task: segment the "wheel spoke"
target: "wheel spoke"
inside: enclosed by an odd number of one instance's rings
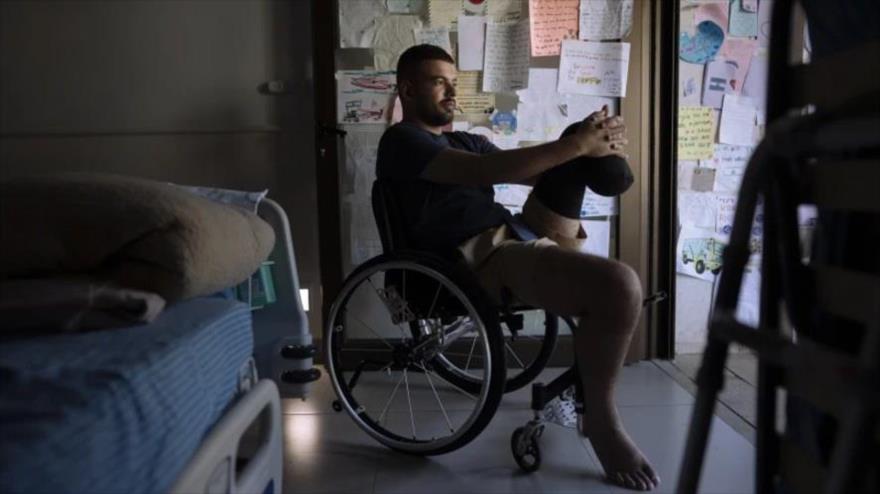
[[[426,319],[430,319],[433,314],[434,308],[439,296],[440,291],[443,287],[442,283],[438,280],[438,286],[429,309]]]
[[[472,359],[477,339],[475,337],[472,341],[472,342],[464,370],[466,371],[469,369],[470,363]]]
[[[383,338],[371,327],[365,323],[359,318],[353,315],[351,316],[364,327],[371,332],[384,344],[390,349],[392,350],[395,348]]]
[[[454,429],[444,406],[437,392],[432,380],[430,376],[430,372],[423,366],[417,366],[417,367],[421,368],[430,386],[436,400],[446,421],[448,426],[451,433],[454,433]]]
[[[381,423],[393,400],[396,395],[398,389],[399,389],[400,385],[403,381],[403,376],[397,383],[393,389],[391,394],[383,409],[378,418],[378,422]]]
[[[505,346],[510,353],[522,369],[525,369],[525,365],[523,361],[519,358],[517,354],[509,343],[509,342],[505,341]]]
[[[412,404],[411,395],[410,389],[408,381],[408,372],[406,368],[403,369],[403,374],[408,404],[410,414],[410,418],[412,430],[413,440],[417,437]]]

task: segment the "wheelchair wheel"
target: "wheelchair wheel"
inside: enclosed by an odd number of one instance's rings
[[[439,259],[419,254],[395,253],[374,258],[358,268],[346,280],[330,311],[324,334],[326,365],[341,406],[366,433],[390,448],[411,454],[428,455],[446,453],[467,444],[486,427],[500,403],[505,379],[504,350],[497,315],[473,279],[456,267]],[[449,348],[464,344],[473,351],[475,365],[470,369],[479,379],[479,385],[465,390],[446,380],[436,371],[435,358]],[[408,326],[417,320],[426,330],[415,335]]]
[[[505,393],[512,392],[529,384],[543,370],[551,356],[558,338],[559,317],[543,310],[531,309],[517,312],[523,319],[523,327],[515,332],[509,328],[507,323],[501,323],[508,377],[505,386]],[[479,378],[470,371],[467,365],[473,359],[465,359],[464,366],[459,358],[457,362],[447,358],[448,353],[439,355],[435,363],[435,370],[448,381],[465,390],[472,392],[480,386]],[[459,351],[466,352],[467,348]]]

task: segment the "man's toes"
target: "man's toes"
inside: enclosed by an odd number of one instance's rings
[[[638,481],[640,490],[650,490],[654,487],[653,483],[650,479],[643,471],[637,471],[631,475]]]
[[[651,465],[646,463],[641,470],[650,481],[654,488],[659,486],[661,481],[659,477],[653,469]]]

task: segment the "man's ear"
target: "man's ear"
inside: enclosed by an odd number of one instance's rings
[[[411,81],[405,80],[400,82],[397,88],[398,94],[402,100],[407,99],[412,99],[414,95],[413,94],[414,89]]]

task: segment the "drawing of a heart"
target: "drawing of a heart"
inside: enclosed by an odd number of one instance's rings
[[[718,25],[711,21],[706,20],[699,23],[697,27],[696,34],[693,36],[686,32],[680,33],[679,46],[680,54],[680,58],[686,62],[698,64],[704,64],[714,59],[724,40],[724,32]]]

